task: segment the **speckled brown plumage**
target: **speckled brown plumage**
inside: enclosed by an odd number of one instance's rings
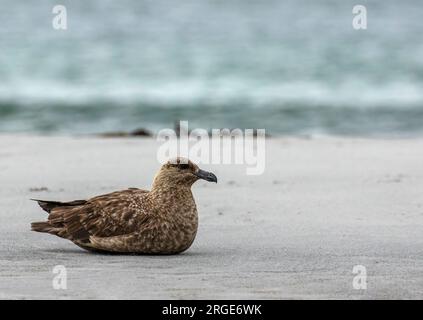
[[[88,200],[78,200],[70,202],[61,202],[37,200],[42,209],[49,213],[48,220],[44,222],[35,222],[31,224],[33,231],[49,233],[70,240],[79,246],[87,250],[94,251],[128,253],[161,254],[173,254],[187,250],[193,242],[197,232],[198,220],[196,205],[191,190],[192,184],[199,179],[217,182],[216,177],[211,173],[199,169],[196,165],[184,158],[178,158],[162,166],[154,179],[151,191],[133,188],[95,197]]]

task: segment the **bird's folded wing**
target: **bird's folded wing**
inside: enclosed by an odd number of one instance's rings
[[[90,236],[103,237],[110,237],[128,234],[141,229],[144,224],[148,223],[150,212],[144,202],[146,192],[141,190],[129,190],[129,189],[96,197],[89,200],[84,205],[72,207],[60,207],[53,210],[49,217],[53,224],[55,219],[60,219],[70,239],[75,240],[88,240]]]

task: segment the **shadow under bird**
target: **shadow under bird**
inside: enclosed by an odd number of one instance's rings
[[[182,252],[188,249],[194,241],[198,226],[198,218],[196,206],[191,190],[193,183],[200,179],[212,182],[217,182],[216,176],[212,173],[202,170],[192,162],[182,158],[178,158],[163,165],[154,179],[151,191],[132,188],[95,197],[88,200],[79,200],[67,202],[36,200],[43,210],[49,213],[48,220],[43,222],[32,222],[31,227],[33,231],[52,234],[69,240],[82,248],[90,251],[103,252],[150,254],[174,254]]]

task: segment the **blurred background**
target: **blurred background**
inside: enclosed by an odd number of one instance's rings
[[[340,1],[318,0],[185,0],[176,1],[152,0],[90,0],[32,1],[0,0],[0,133],[82,134],[145,128],[152,131],[172,126],[177,119],[190,120],[190,128],[264,128],[272,135],[289,135],[318,134],[366,136],[417,136],[423,134],[423,0]],[[357,4],[366,5],[368,15],[368,30],[354,30],[352,26],[352,7]],[[66,5],[68,29],[64,31],[52,29],[52,7],[58,4]]]

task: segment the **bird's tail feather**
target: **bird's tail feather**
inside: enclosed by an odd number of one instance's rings
[[[68,228],[64,226],[65,218],[67,222],[71,222],[79,217],[77,216],[73,217],[73,208],[86,204],[86,200],[77,200],[69,202],[47,201],[43,200],[31,199],[32,200],[37,201],[41,208],[49,214],[48,221],[36,222],[31,223],[31,230],[36,232],[47,233],[71,240],[75,236],[68,232]],[[80,230],[76,230],[75,235],[81,238],[88,239],[89,235],[86,231],[83,233],[84,237],[83,238]],[[80,232],[78,234],[76,231]]]
[[[34,231],[39,232],[50,233],[54,227],[51,226],[49,222],[34,222],[32,223],[31,224],[31,230]]]
[[[30,200],[37,201],[40,207],[45,211],[49,213],[55,208],[58,207],[66,207],[82,205],[86,203],[86,201],[84,200],[77,200],[69,202],[48,201],[44,200],[34,199],[32,199]]]
[[[61,237],[67,239],[69,236],[65,229],[60,227],[57,227],[53,225],[48,222],[34,222],[32,223],[31,224],[31,230],[36,232],[47,233]]]

